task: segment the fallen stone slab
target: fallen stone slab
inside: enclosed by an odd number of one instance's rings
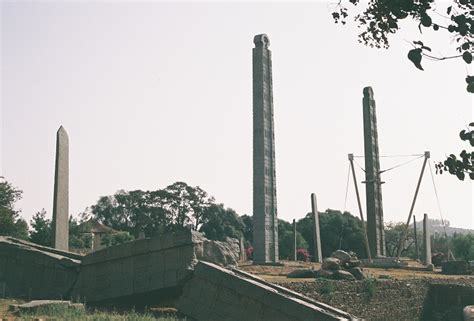
[[[356,320],[352,315],[324,304],[317,302],[302,295],[282,287],[271,284],[259,278],[237,270],[229,270],[210,263],[199,261],[195,267],[192,278],[185,284],[183,293],[178,302],[178,310],[186,315],[199,321],[241,321],[245,320],[264,321],[303,321]]]
[[[85,310],[84,305],[80,303],[72,303],[71,301],[57,300],[34,300],[29,302],[22,304],[16,306],[16,309],[21,313],[33,314],[34,313],[46,311],[53,311],[59,309],[68,309]]]
[[[79,267],[81,263],[80,257],[75,254],[41,246],[28,242],[9,237],[0,236],[0,277],[1,295],[8,297],[36,299],[53,299],[68,298],[79,274]]]
[[[165,298],[173,301],[177,299],[184,283],[190,278],[195,265],[199,259],[222,265],[236,265],[239,257],[239,250],[230,243],[209,240],[200,233],[193,231],[185,231],[176,233],[169,233],[155,237],[136,240],[100,250],[85,256],[82,262],[80,275],[72,293],[72,297],[79,300],[99,305],[101,304],[112,305],[116,303],[135,305],[146,305],[157,298]]]

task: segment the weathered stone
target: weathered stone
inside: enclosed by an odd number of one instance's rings
[[[277,204],[276,191],[275,149],[272,83],[272,71],[271,52],[268,48],[269,44],[269,39],[267,35],[262,34],[254,36],[253,61],[253,245],[254,249],[253,260],[256,264],[276,263],[279,261]]]
[[[4,237],[0,236],[0,279],[4,285],[0,289],[6,297],[26,297],[34,299],[43,299],[52,298],[69,297],[72,288],[78,277],[81,256],[76,254],[65,252],[55,249],[37,245],[29,242],[9,237]]]
[[[334,270],[333,278],[337,280],[355,280],[354,274],[353,276],[350,272],[343,270],[336,270],[335,272]]]
[[[351,255],[348,253],[342,250],[337,250],[331,254],[331,257],[339,259],[341,263],[345,263],[350,261],[351,259]]]
[[[347,262],[346,263],[347,268],[359,267],[361,265],[361,261],[360,260],[356,260],[352,259]]]
[[[464,321],[474,321],[474,305],[468,305],[470,306],[466,306],[463,310],[463,315]]]
[[[340,269],[340,260],[336,258],[329,257],[324,259],[322,265],[322,269],[325,270],[336,270]]]
[[[423,263],[426,265],[432,264],[431,259],[431,240],[429,227],[428,216],[427,214],[424,214],[423,223]]]
[[[316,196],[313,192],[311,195],[312,214],[313,224],[313,228],[314,250],[315,252],[314,257],[314,261],[320,263],[322,262],[322,257],[321,242],[320,235],[319,214],[317,208],[317,201]]]
[[[385,256],[385,242],[383,212],[382,197],[380,172],[379,151],[377,127],[376,106],[373,91],[371,87],[365,87],[363,91],[363,112],[364,134],[365,164],[366,180],[365,178],[366,190],[367,218],[367,232],[372,258],[379,256]]]
[[[239,255],[240,251],[237,239],[228,239],[228,242],[225,242],[210,240],[201,235],[200,238],[197,233],[194,241],[196,245],[195,251],[197,259],[217,264],[223,266],[232,265],[236,265],[239,260]]]
[[[81,310],[85,309],[83,304],[77,303],[71,303],[71,301],[55,300],[35,300],[22,304],[16,306],[17,310],[21,313],[26,313],[30,314],[40,312],[44,312],[50,309],[53,310],[53,309],[57,311],[58,308],[68,309]]]
[[[367,277],[361,268],[357,267],[354,267],[350,269],[349,268],[349,272],[358,280],[362,280],[367,278]]]
[[[57,132],[56,151],[55,176],[54,187],[53,212],[53,219],[52,223],[53,231],[53,239],[54,247],[61,250],[67,251],[69,247],[69,196],[69,143],[67,133],[63,127],[61,126]]]
[[[302,295],[287,289],[267,282],[259,278],[238,270],[226,270],[216,265],[204,262],[198,262],[195,268],[194,277],[185,285],[183,293],[178,302],[178,310],[188,316],[197,320],[214,321],[239,321],[248,320],[271,321],[344,320],[353,320],[352,316],[329,306],[310,299]]]
[[[315,270],[307,269],[298,269],[291,272],[287,275],[287,278],[313,278],[316,276],[316,272]]]
[[[452,275],[467,275],[471,274],[471,270],[470,269],[467,261],[447,261],[442,263],[442,272],[443,274]]]
[[[329,279],[333,277],[334,272],[330,270],[325,270],[321,269],[316,272],[316,277],[321,278],[325,278]]]

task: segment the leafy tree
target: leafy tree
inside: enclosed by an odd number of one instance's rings
[[[337,210],[328,209],[323,213],[319,213],[320,232],[322,252],[323,257],[328,257],[334,251],[340,249],[347,251],[353,251],[361,258],[366,257],[363,230],[359,221],[361,220],[347,212],[342,213]],[[313,225],[312,213],[308,213],[305,218],[301,219],[297,222],[297,229],[308,243],[308,249],[311,255],[314,256]]]
[[[84,221],[70,216],[69,221],[69,249],[92,249],[92,238],[90,234],[86,233],[86,234],[82,233],[80,226]]]
[[[454,233],[452,237],[452,243],[454,252],[456,259],[461,260],[465,260],[467,261],[474,260],[474,234],[471,233],[463,235],[463,234]]]
[[[37,244],[47,246],[52,246],[53,241],[52,240],[52,229],[51,220],[46,218],[46,212],[43,207],[42,210],[33,215],[32,219],[30,222],[32,229],[30,232],[30,241]]]
[[[22,239],[28,239],[28,226],[25,220],[21,219],[19,216],[20,210],[15,210],[15,204],[22,196],[22,191],[16,188],[2,177],[0,177],[0,235],[16,237]]]
[[[388,36],[397,32],[400,28],[400,20],[411,19],[417,22],[420,33],[424,30],[431,29],[437,32],[446,32],[452,35],[450,42],[457,53],[451,56],[434,56],[430,47],[419,40],[412,41],[413,48],[408,53],[407,57],[419,70],[423,70],[421,63],[424,57],[432,60],[461,59],[467,64],[472,64],[474,49],[474,0],[453,0],[444,13],[437,10],[434,0],[370,0],[361,13],[355,15],[354,19],[362,31],[359,35],[359,42],[371,47],[382,48],[389,48]],[[474,181],[474,153],[463,150],[458,160],[453,153],[442,163],[437,164],[437,172],[442,173],[446,171],[464,181],[466,173]],[[349,14],[346,4],[350,3],[355,6],[360,4],[361,0],[352,0],[346,1],[340,0],[332,15],[336,23],[340,22],[344,25]],[[474,130],[461,131],[460,136],[463,141],[469,141],[471,146],[474,146]],[[474,93],[474,76],[466,76],[467,92]],[[474,127],[474,123],[470,123],[469,127]]]
[[[390,222],[385,224],[384,230],[385,234],[385,239],[387,256],[392,257],[396,257],[398,252],[400,239],[402,238],[406,225],[403,223],[394,223]],[[414,233],[413,229],[409,228],[407,232],[405,244],[403,249],[401,253],[402,256],[407,256],[412,258],[416,258],[416,254]],[[418,244],[421,245],[420,240],[419,240]]]
[[[166,207],[171,214],[171,217],[175,226],[179,228],[183,227],[184,228],[188,227],[194,230],[198,230],[203,223],[203,216],[206,209],[212,205],[214,201],[214,198],[209,196],[207,193],[198,186],[192,187],[183,182],[177,182],[163,189],[165,194],[164,197],[165,201],[164,203]]]
[[[202,224],[199,231],[205,234],[208,239],[224,241],[227,237],[240,239],[244,233],[244,224],[242,220],[234,210],[230,208],[225,209],[223,204],[212,204],[202,213]]]
[[[243,231],[245,240],[251,244],[253,241],[253,221],[252,217],[246,214],[241,217],[244,225],[244,229]]]
[[[292,224],[279,218],[278,223],[279,254],[281,259],[293,259],[294,243],[293,228]],[[305,250],[308,248],[308,244],[301,234],[301,233],[297,231],[296,236],[296,246],[297,250],[300,249]]]
[[[91,215],[101,223],[105,225],[121,231],[127,231],[137,239],[140,232],[144,232],[146,236],[151,236],[167,232],[177,231],[187,229],[199,230],[204,222],[204,215],[208,208],[214,204],[214,199],[208,195],[205,191],[198,187],[192,187],[183,182],[177,182],[168,186],[164,189],[153,191],[145,191],[137,190],[128,192],[121,190],[111,196],[104,196],[99,199],[96,205],[91,206]]]
[[[106,234],[102,237],[101,241],[102,245],[106,246],[106,247],[118,245],[126,242],[133,241],[135,238],[127,232],[119,232],[117,233],[110,234]]]
[[[447,171],[451,174],[457,176],[459,180],[464,180],[466,174],[469,175],[470,180],[474,180],[474,151],[468,152],[470,151],[463,150],[460,154],[459,160],[453,153],[443,162],[439,162],[436,166],[436,172],[441,174],[445,171]],[[462,130],[459,135],[462,141],[468,141],[471,147],[474,147],[474,130]],[[469,126],[474,128],[474,123],[470,123]]]

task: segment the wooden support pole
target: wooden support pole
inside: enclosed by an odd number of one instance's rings
[[[428,160],[430,157],[430,152],[426,151],[424,155],[425,156],[422,168],[417,185],[412,203],[409,214],[402,238],[400,239],[399,246],[396,259],[398,261],[401,255],[405,242],[409,225],[413,212],[417,197],[421,183],[426,165]]]
[[[363,228],[366,251],[369,262],[372,262],[371,253],[369,245],[368,237],[363,215],[359,192],[353,162],[354,158],[353,154],[348,154],[348,158],[350,162],[350,165],[354,182],[357,199],[359,211],[361,222],[362,228]]]

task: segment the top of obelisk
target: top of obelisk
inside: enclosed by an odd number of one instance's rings
[[[262,47],[262,46],[266,48],[269,46],[270,46],[270,42],[269,37],[265,34],[260,34],[255,36],[253,41],[257,48],[258,47]]]
[[[68,135],[64,127],[61,125],[57,132],[58,137],[60,136],[65,138],[68,139]]]
[[[62,132],[67,133],[64,127],[61,125],[58,130],[58,132]]]
[[[372,87],[368,86],[369,87],[365,87],[363,90],[364,97],[368,97],[373,98],[374,96],[373,90]]]

